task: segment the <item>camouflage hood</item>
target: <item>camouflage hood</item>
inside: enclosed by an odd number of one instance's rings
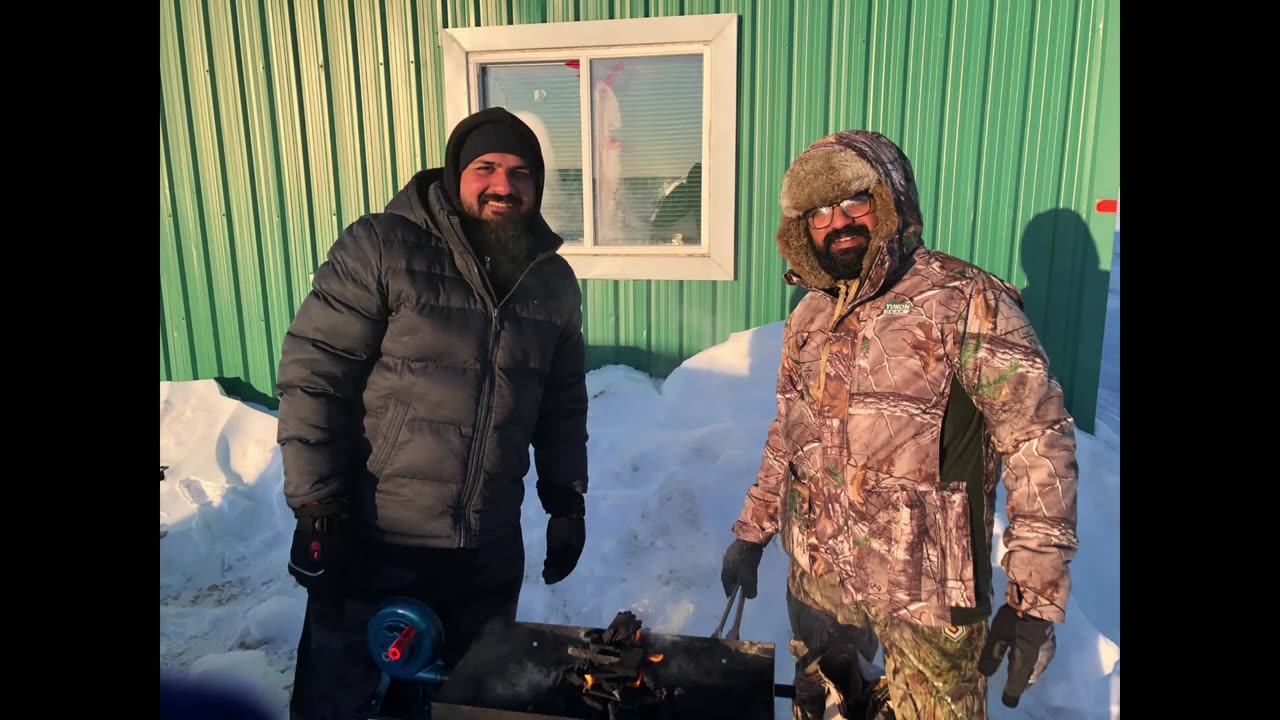
[[[864,262],[857,298],[873,297],[921,243],[922,223],[917,190],[910,162],[897,145],[881,134],[869,131],[846,130],[819,140],[811,145],[794,161],[784,177],[780,198],[782,215],[776,235],[779,250],[791,265],[786,281],[816,289],[827,289],[838,285],[818,264],[803,214],[814,207],[836,203],[859,192],[870,190],[875,200],[877,221]]]

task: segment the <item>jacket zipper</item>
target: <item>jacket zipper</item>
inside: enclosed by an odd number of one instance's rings
[[[548,255],[544,253],[538,256],[529,264],[508,293],[492,309],[487,359],[484,382],[482,386],[480,402],[474,427],[467,474],[462,491],[460,508],[461,520],[458,525],[458,547],[468,547],[474,539],[474,529],[471,524],[472,510],[479,493],[493,406],[493,387],[496,375],[497,346],[501,331],[500,307],[511,295],[533,266]],[[486,282],[477,263],[472,263],[481,282]]]

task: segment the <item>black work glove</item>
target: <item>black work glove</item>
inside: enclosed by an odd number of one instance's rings
[[[1004,604],[998,610],[991,624],[986,642],[980,656],[979,671],[988,678],[995,673],[1007,652],[1009,657],[1008,678],[1002,697],[1003,704],[1011,708],[1016,707],[1024,690],[1035,683],[1054,656],[1056,647],[1053,623],[1021,613],[1008,604]]]
[[[571,488],[557,485],[538,483],[537,490],[540,500],[544,508],[551,516],[548,521],[546,532],[547,553],[544,562],[543,577],[546,584],[555,584],[566,578],[575,568],[585,546],[585,500],[584,495]]]
[[[731,597],[735,588],[740,585],[743,589],[745,598],[752,599],[757,596],[757,579],[758,567],[761,561],[764,545],[740,539],[736,539],[727,549],[723,558],[721,580],[726,597]]]
[[[297,522],[294,532],[288,571],[307,591],[325,595],[334,594],[343,588],[348,580],[352,557],[352,534],[346,500],[330,499],[298,507],[294,511]]]

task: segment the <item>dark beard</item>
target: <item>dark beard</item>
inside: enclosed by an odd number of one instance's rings
[[[528,265],[532,258],[532,240],[527,217],[519,216],[503,221],[488,221],[478,219],[465,213],[461,219],[465,236],[476,255],[481,270],[487,274],[498,300],[505,298]]]
[[[847,238],[860,237],[867,241],[867,246],[870,244],[871,234],[867,227],[860,225],[847,225],[828,234],[824,239],[822,248],[815,248],[815,258],[822,269],[835,280],[851,280],[860,277],[867,247],[846,249],[833,253],[830,248],[834,242]]]

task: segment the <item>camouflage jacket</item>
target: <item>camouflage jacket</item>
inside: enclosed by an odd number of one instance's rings
[[[788,278],[811,289],[786,321],[777,386],[778,414],[769,429],[761,467],[733,530],[739,538],[760,543],[779,533],[784,549],[801,568],[816,575],[837,573],[845,600],[872,604],[886,612],[927,625],[953,625],[953,609],[986,606],[975,587],[975,570],[988,571],[991,558],[975,556],[974,530],[990,538],[995,486],[1002,466],[1008,497],[1003,566],[1010,580],[1007,601],[1036,616],[1063,623],[1070,584],[1068,565],[1076,550],[1076,465],[1073,423],[1015,288],[971,264],[924,248],[919,241],[919,212],[909,163],[892,144],[875,134],[846,132],[815,143],[858,153],[882,178],[875,191],[882,224],[893,232],[873,237],[862,278],[848,303],[815,286],[815,274],[799,255],[812,250],[798,213],[784,217],[777,238],[792,265]],[[964,482],[947,483],[940,456],[944,420],[953,391],[965,393],[981,415],[981,493],[972,495]],[[830,202],[849,188],[819,189],[801,204]]]

